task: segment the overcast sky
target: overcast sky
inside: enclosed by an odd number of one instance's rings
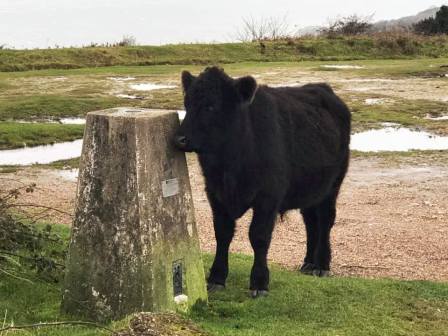
[[[134,36],[139,44],[160,44],[184,42],[193,42],[232,41],[243,17],[282,17],[286,15],[291,26],[296,28],[324,24],[328,18],[356,13],[362,15],[375,14],[374,20],[391,19],[415,14],[432,6],[438,6],[448,3],[448,0],[377,0],[373,1],[347,0],[336,1],[326,0],[301,1],[297,0],[277,0],[273,1],[253,0],[191,0],[187,1],[175,0],[0,0],[0,43],[17,48],[29,48],[55,46],[78,46],[95,42],[99,43],[119,41],[125,35]]]

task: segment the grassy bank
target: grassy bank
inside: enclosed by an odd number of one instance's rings
[[[84,130],[84,125],[71,125],[49,124],[34,124],[16,123],[0,122],[0,149],[9,149],[18,148],[26,146],[32,146],[57,143],[57,142],[70,141],[77,139],[82,138]]]
[[[430,132],[446,136],[448,132],[448,123],[444,120],[437,121],[425,119],[427,115],[443,116],[447,110],[447,103],[427,100],[417,100],[397,99],[389,102],[385,96],[387,103],[379,105],[367,105],[363,101],[372,95],[351,93],[343,95],[353,113],[353,132],[359,132],[365,130],[383,127],[382,123],[388,122],[396,123],[412,129],[424,129]],[[87,99],[72,97],[57,98],[47,97],[34,97],[24,98],[33,104],[18,101],[13,110],[3,110],[4,115],[6,120],[16,115],[19,119],[32,120],[36,118],[52,118],[76,116],[82,116],[87,112],[121,105],[160,109],[172,109],[176,110],[182,108],[182,95],[179,89],[166,91],[161,90],[153,93],[150,100],[144,101],[140,100],[116,102],[115,98]],[[0,149],[9,149],[27,146],[33,146],[73,140],[82,138],[84,125],[64,125],[60,124],[0,122]],[[2,106],[0,101],[0,121],[2,114]],[[381,98],[381,95],[374,95]]]
[[[349,106],[352,112],[352,122],[354,131],[360,131],[368,129],[381,128],[384,122],[399,124],[406,127],[415,128],[423,128],[432,132],[444,135],[448,134],[448,124],[445,120],[435,121],[426,119],[426,115],[439,116],[445,115],[448,107],[447,103],[427,100],[420,100],[396,99],[392,102],[383,104],[373,105],[367,105],[363,102],[362,95],[358,95],[358,100],[353,100],[349,102]],[[387,102],[387,96],[383,97]],[[364,98],[370,97],[367,94]],[[380,95],[375,96],[380,98]]]
[[[257,300],[249,299],[247,286],[251,263],[251,257],[234,255],[231,259],[231,271],[227,290],[211,295],[208,307],[198,307],[186,316],[212,335],[384,335],[423,335],[440,336],[448,334],[448,284],[419,281],[373,280],[366,279],[342,278],[319,279],[305,276],[274,266],[272,270],[272,281],[270,297]],[[73,319],[73,317],[60,315],[59,306],[61,295],[61,284],[46,282],[35,276],[33,272],[26,269],[20,275],[21,279],[0,274],[0,311],[5,320],[5,326],[13,323],[17,325],[49,321]],[[7,335],[105,335],[109,333],[91,327],[73,326],[54,327],[22,331],[9,331]],[[54,230],[67,241],[68,237],[68,228],[63,226],[55,226]],[[128,319],[108,325],[113,329],[121,328],[127,324]],[[205,255],[206,269],[211,264],[211,256]],[[52,245],[53,250],[61,247]]]
[[[74,117],[79,116],[84,116],[87,112],[97,110],[118,106],[121,100],[114,97],[83,97],[67,95],[50,95],[34,95],[17,97],[13,96],[0,98],[0,120],[15,119],[20,119],[29,120],[43,118]]]
[[[436,37],[424,37],[405,34],[380,34],[373,36],[327,38],[321,37],[311,38],[311,37],[264,42],[264,48],[258,43],[195,44],[187,44],[156,46],[68,48],[39,50],[0,50],[0,71],[18,71],[48,69],[68,69],[122,65],[197,64],[252,62],[322,60],[388,59],[394,58],[439,57],[448,57],[448,37],[444,36]]]

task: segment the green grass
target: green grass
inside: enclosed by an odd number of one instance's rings
[[[0,71],[19,71],[49,69],[67,69],[121,65],[195,64],[250,62],[321,60],[343,60],[430,57],[448,57],[448,45],[446,37],[420,37],[420,36],[384,34],[376,36],[326,38],[322,37],[314,38],[309,37],[276,41],[264,41],[266,47],[263,52],[258,43],[193,44],[186,44],[155,46],[72,48],[37,50],[0,50]]]
[[[138,66],[134,65],[122,65],[91,67],[86,67],[74,69],[57,69],[51,68],[47,69],[35,70],[31,69],[26,71],[14,72],[0,72],[0,88],[2,84],[6,88],[11,87],[12,83],[4,82],[8,79],[33,77],[58,76],[102,76],[125,75],[139,76],[148,75],[155,76],[174,75],[180,78],[181,71],[185,69],[195,72],[202,71],[206,65],[219,64],[227,71],[246,75],[252,71],[268,71],[274,68],[296,68],[308,70],[331,71],[350,73],[354,75],[362,77],[405,76],[414,76],[423,73],[434,72],[440,70],[440,66],[448,64],[448,51],[447,54],[436,58],[426,57],[419,55],[413,58],[373,58],[353,59],[350,61],[345,59],[325,60],[316,59],[304,60],[299,62],[292,60],[279,60],[263,61],[239,59],[232,63],[227,63],[216,61],[212,61],[202,64],[172,64],[142,65]],[[332,69],[320,67],[320,65],[331,64],[339,64],[354,64],[366,67],[362,69]],[[441,72],[447,73],[442,68]]]
[[[50,167],[56,169],[71,169],[78,168],[79,166],[79,162],[80,158],[76,158],[56,161],[48,164],[37,164],[33,166],[47,167]]]
[[[438,116],[447,112],[447,103],[425,100],[411,100],[394,98],[392,103],[388,103],[381,105],[365,105],[364,99],[373,95],[359,94],[347,94],[345,99],[353,113],[353,131],[359,131],[381,127],[381,122],[392,122],[413,128],[423,128],[429,131],[444,135],[448,134],[448,124],[444,121],[436,121],[424,119],[427,114]],[[37,98],[33,97],[26,98],[22,101],[18,101],[13,109],[3,111],[4,117],[20,116],[19,119],[50,118],[81,115],[90,110],[97,110],[122,105],[130,105],[147,108],[176,109],[182,109],[182,95],[181,90],[159,90],[151,94],[151,99],[140,101],[133,101],[120,104],[111,99],[94,100],[73,98],[68,97],[64,98],[42,97]],[[80,125],[66,125],[38,123],[28,124],[8,122],[0,122],[0,149],[7,149],[28,146],[33,146],[77,139],[82,137],[84,126]],[[2,108],[0,99],[0,117],[2,114]]]
[[[19,119],[39,121],[46,118],[51,119],[63,117],[84,116],[87,112],[119,106],[131,106],[147,108],[176,109],[183,109],[183,96],[180,88],[147,92],[136,92],[125,86],[114,87],[114,83],[107,76],[133,76],[140,82],[162,82],[179,80],[180,71],[187,69],[196,74],[203,69],[204,65],[193,65],[165,64],[149,66],[118,66],[72,69],[51,69],[17,72],[0,73],[0,121],[13,121]],[[379,126],[382,121],[395,122],[412,127],[419,127],[441,134],[448,134],[447,121],[429,121],[424,119],[426,114],[439,115],[447,112],[447,103],[424,100],[410,100],[393,98],[393,103],[370,106],[364,104],[364,98],[372,98],[372,94],[340,92],[354,113],[353,118],[353,129],[357,131]],[[346,78],[359,78],[368,77],[396,78],[420,76],[432,71],[447,71],[441,65],[448,64],[448,58],[421,58],[389,60],[380,59],[355,61],[348,63],[365,66],[361,69],[346,69],[334,70],[336,77],[339,73]],[[271,62],[258,62],[252,61],[226,64],[225,69],[231,76],[239,76],[247,74],[262,74],[271,71],[280,71],[283,75],[279,75],[278,81],[287,81],[294,77],[296,72],[304,72],[327,71],[321,65],[334,63],[333,61]],[[77,126],[76,135],[67,128],[67,136],[63,131],[66,126],[55,127],[52,131],[40,133],[36,131],[39,127],[45,128],[47,126],[17,126],[18,130],[14,132],[11,124],[6,134],[0,123],[0,149],[22,147],[24,143],[30,146],[55,142],[82,137],[81,127]],[[116,92],[120,92],[145,96],[142,100],[120,99],[112,95]],[[64,81],[52,80],[60,76],[67,77]],[[308,43],[325,43],[317,38]],[[334,43],[345,43],[343,39],[336,39]],[[90,49],[78,49],[79,54]],[[196,45],[176,47],[194,48]],[[64,50],[50,50],[56,53]],[[306,43],[300,40],[293,43]],[[241,48],[239,44],[233,48]]]
[[[63,96],[53,95],[24,96],[20,97],[15,96],[11,96],[0,98],[0,120],[17,119],[24,119],[29,120],[41,118],[48,118],[78,116],[82,116],[91,111],[113,107],[119,105],[122,100],[112,97],[103,97],[91,98],[71,96],[69,95]]]
[[[297,274],[277,267],[273,267],[270,297],[259,300],[252,300],[248,298],[246,289],[250,270],[250,258],[243,256],[233,256],[231,264],[231,273],[227,290],[212,296],[210,306],[206,309],[194,312],[191,316],[206,329],[217,335],[430,335],[448,335],[448,285],[426,282],[340,278],[318,279]]]
[[[334,62],[322,62],[318,63],[314,70],[323,71],[328,71],[343,72],[358,77],[379,78],[426,77],[432,74],[432,77],[436,78],[440,75],[446,73],[446,69],[440,67],[447,64],[448,64],[448,60],[445,56],[440,58],[425,58],[403,59],[380,59],[358,60],[355,62],[349,62],[348,64],[353,64],[365,67],[364,68],[358,69],[336,69],[319,67],[320,65],[329,64],[338,64]],[[347,64],[347,62],[345,62],[341,64]]]
[[[79,168],[79,163],[80,157],[75,158],[55,161],[47,164],[33,164],[32,167],[47,168],[58,169],[62,170]],[[15,165],[6,165],[4,166],[0,166],[0,174],[4,173],[2,174],[14,173],[23,168],[23,166]]]
[[[185,316],[213,335],[341,335],[400,335],[429,336],[448,335],[448,284],[423,281],[402,281],[383,279],[378,280],[349,278],[335,278],[321,279],[299,275],[276,266],[271,267],[271,291],[269,297],[256,300],[249,298],[247,288],[252,258],[241,255],[232,255],[230,260],[231,270],[226,290],[210,295],[208,307],[200,306]],[[13,322],[17,325],[40,322],[73,319],[73,317],[61,315],[59,308],[61,296],[60,283],[50,283],[40,280],[29,270],[24,276],[33,283],[0,275],[0,315],[6,315],[6,324]],[[13,332],[7,335],[100,335],[108,333],[89,327],[75,327],[65,326]],[[57,224],[53,229],[61,236],[68,240],[68,228]],[[128,319],[109,324],[110,328],[122,328],[127,323]],[[204,255],[207,269],[212,259],[210,255]]]
[[[77,139],[82,138],[84,130],[84,125],[72,125],[50,124],[35,124],[0,122],[0,149],[7,149],[24,147],[24,145],[29,146],[34,146],[44,144],[52,144],[57,142],[70,141]]]
[[[350,101],[349,106],[353,113],[352,117],[353,129],[357,131],[381,127],[381,123],[386,122],[390,122],[413,128],[421,127],[427,130],[441,134],[448,134],[448,126],[446,121],[436,121],[424,119],[429,114],[435,116],[440,116],[447,112],[448,107],[447,103],[428,100],[411,100],[394,98],[393,103],[389,103],[377,105],[368,105],[364,104],[363,99],[356,101]],[[372,94],[364,96],[366,97],[372,97]],[[387,97],[376,96],[387,99]]]

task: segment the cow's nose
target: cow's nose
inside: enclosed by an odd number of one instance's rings
[[[187,145],[187,140],[186,136],[180,135],[179,135],[175,137],[175,142],[176,146],[180,149],[185,149]]]

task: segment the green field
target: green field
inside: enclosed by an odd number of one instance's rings
[[[7,149],[24,147],[24,145],[28,146],[32,146],[44,144],[52,144],[63,141],[71,141],[77,139],[82,138],[84,130],[84,126],[80,125],[71,125],[28,123],[30,124],[22,123],[3,122],[5,123],[0,123],[0,149]]]
[[[272,267],[270,296],[255,300],[250,298],[247,288],[251,262],[251,257],[233,254],[230,261],[231,269],[227,289],[211,295],[208,306],[199,306],[184,316],[212,335],[382,335],[426,335],[437,336],[448,335],[448,284],[423,281],[401,281],[384,279],[328,278],[323,279],[304,276],[277,266]],[[77,318],[60,314],[61,283],[41,279],[35,272],[19,266],[5,266],[0,263],[0,269],[13,273],[16,277],[0,273],[0,313],[5,326],[29,324],[41,322],[72,320]],[[106,335],[110,333],[92,327],[76,326],[60,326],[18,331],[9,331],[6,335]],[[47,246],[43,253],[49,254],[51,250],[63,250],[69,235],[69,230],[66,226],[54,225],[53,232],[60,235],[64,242]],[[117,330],[125,327],[129,319],[111,323],[107,327]],[[207,270],[212,260],[210,255],[203,255]]]
[[[26,145],[31,146],[69,140],[83,136],[79,126],[74,130],[73,126],[63,125],[53,126],[41,125],[25,126],[17,124],[17,130],[13,130],[13,123],[19,120],[38,121],[63,117],[84,116],[86,112],[119,106],[131,106],[148,108],[183,109],[183,100],[179,80],[179,73],[186,68],[196,74],[203,69],[204,65],[174,65],[134,66],[118,66],[72,69],[52,69],[16,72],[0,72],[0,148],[13,148]],[[448,64],[448,58],[420,58],[418,59],[392,59],[360,60],[349,62],[308,61],[292,62],[243,62],[227,64],[221,64],[230,75],[235,76],[250,74],[257,75],[260,82],[279,83],[300,79],[301,75],[326,78],[337,90],[341,84],[332,81],[340,77],[351,80],[364,78],[369,79],[413,80],[422,78],[430,84],[433,81],[448,81],[448,77],[441,78],[447,71],[444,66]],[[369,93],[340,91],[339,93],[353,111],[353,127],[355,131],[378,127],[381,122],[395,122],[407,126],[424,128],[440,134],[448,134],[447,122],[441,121],[435,122],[424,119],[426,115],[441,116],[448,110],[447,103],[424,98],[416,99],[400,97],[389,104],[372,106],[364,104],[364,99],[371,97]],[[123,84],[119,87],[110,77],[134,77],[133,82],[170,83],[177,84],[178,88],[143,92],[136,91]],[[360,67],[355,69],[336,69],[322,67],[330,64],[351,64]],[[117,93],[140,96],[141,99],[126,99],[117,97]],[[391,93],[386,91],[381,94],[374,94],[376,98],[388,98]],[[282,72],[276,76],[268,76],[274,69]],[[50,50],[56,54],[63,50]],[[434,90],[429,85],[427,90]],[[35,51],[25,51],[31,54]],[[45,132],[35,131],[45,129]]]

